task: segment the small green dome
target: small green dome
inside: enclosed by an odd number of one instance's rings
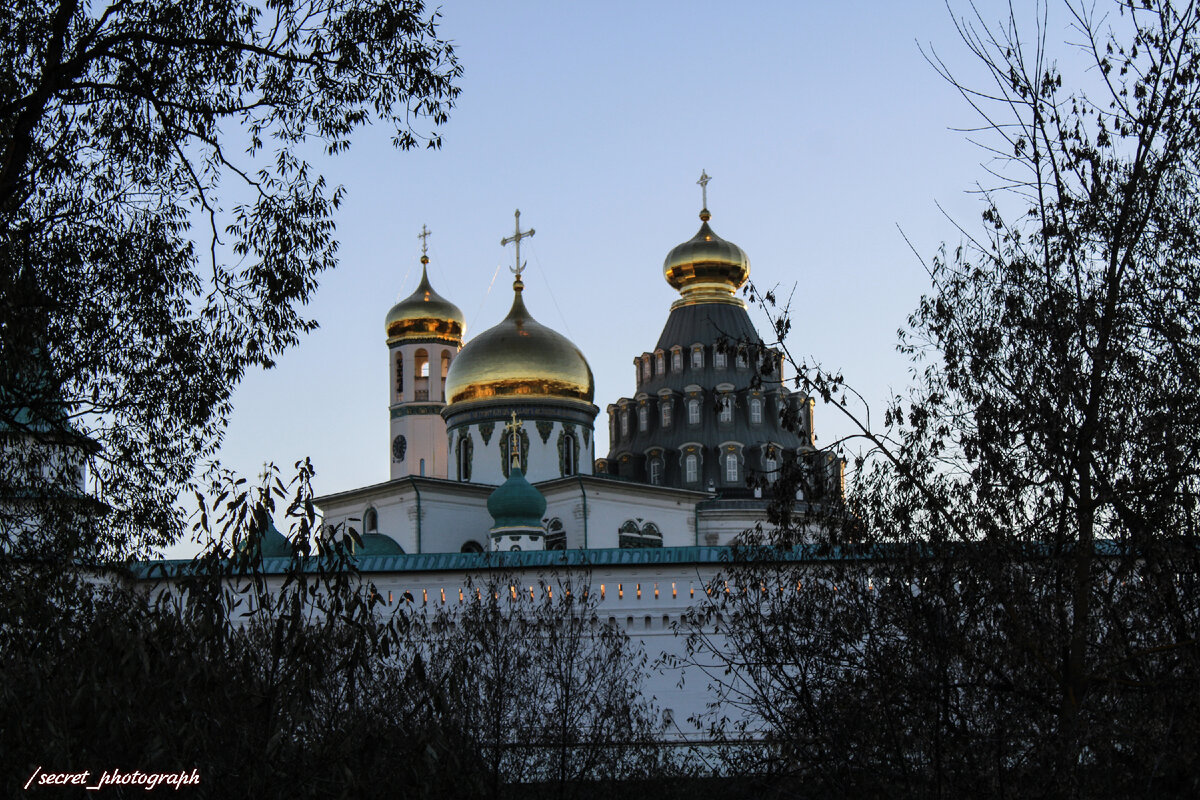
[[[240,542],[238,549],[244,552],[253,548],[257,548],[263,558],[290,558],[293,553],[291,543],[287,537],[278,530],[272,518],[266,517],[266,527],[256,539],[248,537]]]
[[[399,555],[404,554],[404,550],[390,537],[384,534],[372,533],[362,535],[362,547],[355,546],[354,554],[359,557],[366,556]]]
[[[507,481],[495,490],[489,497],[487,503],[488,510],[493,518],[495,528],[539,528],[547,506],[547,501],[537,489],[526,480],[520,468],[513,468]]]

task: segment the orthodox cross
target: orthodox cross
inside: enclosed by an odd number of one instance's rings
[[[427,239],[431,232],[427,228],[423,223],[421,232],[418,236],[422,241],[422,256],[423,258],[427,257]]]
[[[522,422],[518,420],[514,410],[511,415],[511,421],[504,427],[509,437],[509,443],[510,469],[520,469],[520,439],[519,432],[522,427]]]
[[[702,173],[700,178],[696,183],[702,187],[702,208],[707,208],[707,184],[711,181],[711,177],[706,174],[705,170],[702,169]]]
[[[515,255],[516,267],[509,269],[514,273],[516,280],[520,280],[524,265],[521,261],[520,256],[520,240],[523,238],[532,237],[536,232],[532,228],[526,231],[521,231],[519,224],[520,213],[519,209],[515,211],[515,231],[513,236],[508,237],[501,239],[501,245],[505,246],[511,242],[515,242]]]

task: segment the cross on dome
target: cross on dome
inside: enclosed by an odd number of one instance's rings
[[[511,421],[505,425],[505,430],[509,437],[510,469],[520,469],[520,449],[521,445],[519,433],[524,424],[518,419],[514,410],[511,414]]]
[[[501,239],[501,245],[505,246],[511,242],[515,242],[515,268],[510,268],[514,275],[516,282],[520,282],[524,265],[521,260],[520,255],[520,239],[531,237],[535,234],[535,230],[531,228],[526,231],[521,231],[519,222],[520,216],[519,209],[515,211],[515,218],[514,235]]]
[[[707,209],[707,185],[711,180],[711,176],[707,175],[705,170],[702,169],[702,173],[697,183],[702,189],[702,209]]]
[[[423,223],[421,233],[417,235],[422,241],[422,261],[423,263],[428,261],[427,252],[427,239],[431,232],[427,228]]]

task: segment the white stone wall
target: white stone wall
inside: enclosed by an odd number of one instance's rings
[[[351,525],[362,533],[364,513],[368,507],[373,507],[378,515],[378,532],[394,539],[406,553],[459,552],[467,541],[474,541],[486,549],[492,520],[486,509],[486,502],[489,491],[486,487],[461,487],[424,482],[401,481],[377,486],[320,500],[324,524],[339,526]]]

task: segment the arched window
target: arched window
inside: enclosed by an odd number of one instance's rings
[[[429,401],[429,357],[427,351],[422,348],[414,352],[414,385],[413,400],[418,401]]]
[[[662,427],[667,428],[671,427],[672,415],[672,402],[669,398],[660,399],[661,413],[661,421]]]
[[[698,369],[703,368],[704,354],[703,347],[695,347],[692,351],[692,367]]]
[[[619,547],[625,549],[648,548],[662,547],[662,536],[657,526],[649,521],[640,527],[635,520],[628,520],[619,527]]]
[[[689,483],[695,483],[698,479],[698,456],[692,452],[685,456],[685,480]]]
[[[778,462],[773,448],[769,448],[766,452],[764,459],[764,469],[768,482],[774,482],[777,476]]]
[[[645,380],[649,380],[651,376],[651,361],[648,356],[643,359],[642,363],[643,373],[643,377]]]
[[[737,455],[733,453],[726,454],[725,465],[725,477],[727,482],[734,483],[738,481],[738,460]]]
[[[629,432],[629,412],[626,410],[621,412],[621,432],[622,436],[628,436]]]
[[[421,476],[425,476],[425,459],[421,458],[419,464],[419,473]]]
[[[373,507],[369,507],[364,513],[363,518],[363,533],[377,533],[378,529],[378,517],[377,512]]]
[[[682,350],[678,348],[672,349],[672,370],[676,372],[681,372],[683,368],[682,355]]]
[[[736,364],[738,368],[743,369],[748,367],[748,359],[747,352],[743,349],[739,349],[736,358]]]
[[[638,409],[639,430],[645,432],[648,427],[648,410],[647,406],[643,404]]]
[[[471,478],[471,473],[473,457],[473,440],[469,437],[460,437],[457,446],[457,454],[458,480],[465,482],[469,482]]]
[[[652,457],[649,462],[649,477],[651,485],[661,485],[662,481],[662,460],[657,457]]]
[[[566,537],[564,527],[560,518],[553,518],[547,524],[546,529],[545,550],[566,550]]]
[[[727,365],[727,355],[725,351],[717,347],[714,351],[714,366],[717,368],[725,368]]]
[[[562,459],[561,468],[561,474],[567,476],[575,474],[576,454],[576,444],[574,436],[564,432],[561,436],[561,455]]]
[[[721,408],[719,414],[719,421],[723,423],[728,423],[732,422],[733,416],[733,398],[729,395],[725,395],[720,398]]]
[[[395,365],[396,370],[395,374],[396,386],[395,390],[397,398],[402,397],[404,386],[404,378],[403,355],[401,352],[396,352]]]
[[[754,424],[760,424],[762,421],[762,400],[758,398],[752,398],[750,401],[750,421]]]
[[[688,401],[688,420],[689,424],[695,425],[700,423],[700,400],[693,398]]]
[[[441,372],[440,374],[443,379],[447,376],[451,361],[451,357],[449,351],[443,351],[441,358]]]
[[[665,354],[659,351],[656,355],[656,372],[661,375],[665,373]]]

